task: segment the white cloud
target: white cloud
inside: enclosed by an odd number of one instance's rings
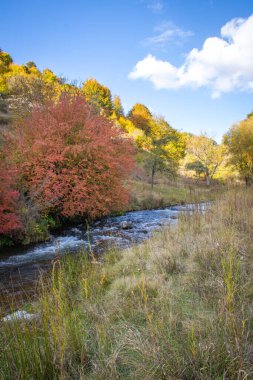
[[[223,93],[227,93],[236,90],[252,90],[253,86],[253,14],[249,18],[245,19],[240,18],[231,20],[221,28],[221,37],[210,37],[205,40],[203,46],[200,50],[196,48],[192,49],[187,55],[184,63],[178,67],[167,61],[158,60],[154,55],[149,55],[135,65],[134,69],[129,75],[129,79],[142,79],[151,81],[157,89],[173,89],[185,87],[191,87],[195,88],[206,87],[212,89],[212,98],[217,98]]]
[[[178,42],[178,41],[188,37],[193,36],[193,32],[189,31],[185,31],[174,25],[170,23],[166,22],[164,22],[154,29],[158,32],[155,36],[153,36],[148,38],[144,40],[144,44],[158,47],[162,47],[166,46],[169,42]]]
[[[158,0],[154,0],[148,3],[148,8],[152,10],[152,12],[156,13],[160,13],[163,10],[164,6],[162,2],[163,1]]]

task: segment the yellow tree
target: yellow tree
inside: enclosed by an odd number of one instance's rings
[[[136,103],[128,113],[128,117],[132,122],[135,126],[137,128],[141,129],[146,133],[148,133],[150,129],[150,123],[152,119],[152,115],[148,108],[144,105],[139,103]]]
[[[243,178],[244,178],[246,185],[252,184],[253,180],[253,116],[249,115],[247,119],[244,120],[230,128],[229,132],[224,136],[224,144],[226,144],[229,150],[230,156],[230,162],[236,167]]]
[[[187,150],[188,154],[192,157],[195,164],[197,163],[201,166],[202,170],[205,173],[206,183],[208,187],[210,184],[211,180],[217,171],[224,161],[225,157],[225,153],[226,149],[225,149],[224,145],[219,145],[212,139],[204,135],[199,136],[192,136],[188,138],[187,145]]]
[[[120,97],[116,95],[115,97],[114,95],[113,102],[113,109],[117,118],[119,119],[119,118],[124,116],[124,112]]]
[[[90,78],[83,83],[82,91],[83,91],[85,98],[88,103],[93,105],[97,111],[101,114],[105,113],[107,116],[111,115],[113,108],[111,92],[107,87],[99,83],[96,79],[92,78]]]

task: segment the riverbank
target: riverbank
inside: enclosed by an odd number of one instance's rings
[[[122,215],[127,212],[144,210],[148,210],[164,208],[176,205],[180,205],[198,203],[212,201],[228,188],[220,183],[214,183],[208,187],[203,183],[198,183],[194,180],[181,177],[171,181],[167,179],[163,174],[157,177],[157,182],[152,191],[148,178],[144,178],[128,180],[126,185],[129,190],[130,197],[129,204],[122,210],[108,215],[102,218],[96,218],[93,223],[108,217],[118,215]],[[40,243],[49,240],[51,233],[56,234],[69,228],[74,227],[81,223],[86,223],[85,218],[67,219],[56,221],[51,217],[31,225],[31,229],[26,232],[26,238],[23,237],[23,240],[12,239],[9,237],[0,236],[0,262],[1,260],[1,255],[6,251],[6,247],[20,248],[24,246],[29,248],[35,246]]]
[[[31,247],[12,247],[6,248],[4,253],[0,257],[0,298],[6,306],[13,302],[17,309],[21,307],[24,302],[32,297],[36,297],[36,281],[42,272],[50,272],[54,261],[60,259],[66,254],[75,256],[80,249],[84,249],[88,252],[100,257],[112,248],[117,249],[121,249],[128,248],[145,240],[152,236],[153,232],[170,224],[176,223],[180,213],[190,212],[197,207],[204,210],[209,204],[204,203],[196,205],[190,204],[182,206],[177,206],[161,209],[134,211],[112,217],[107,217],[88,226],[84,223],[79,224],[74,227],[70,227],[51,236],[51,240],[44,243],[39,243]]]
[[[166,228],[144,243],[124,251],[112,251],[104,257],[103,263],[94,260],[89,261],[83,252],[78,261],[70,258],[55,263],[51,281],[42,283],[40,288],[41,296],[39,302],[27,311],[36,314],[35,319],[2,323],[0,327],[0,374],[2,379],[18,378],[21,372],[24,379],[80,379],[84,380],[134,379],[138,380],[187,379],[249,379],[253,370],[252,360],[253,350],[252,320],[253,297],[252,284],[253,200],[252,189],[241,190],[225,193],[206,214],[182,215],[177,225]]]
[[[172,206],[177,205],[197,203],[213,201],[227,189],[227,185],[217,182],[213,182],[209,187],[203,182],[198,182],[193,179],[180,176],[173,180],[169,180],[163,175],[159,175],[153,190],[147,178],[133,179],[128,181],[128,186],[130,190],[130,203],[127,209],[129,211],[147,209],[152,209]]]

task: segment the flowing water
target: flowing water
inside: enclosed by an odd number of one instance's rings
[[[121,248],[125,248],[141,242],[151,236],[154,231],[169,224],[175,223],[180,212],[191,212],[197,209],[201,211],[205,210],[208,205],[203,203],[198,205],[194,205],[190,204],[182,206],[175,206],[162,209],[137,211],[129,212],[122,216],[110,217],[103,219],[92,224],[87,231],[87,227],[84,223],[73,228],[69,228],[63,231],[59,234],[52,235],[48,241],[44,243],[40,243],[31,248],[23,247],[11,247],[5,248],[0,251],[0,293],[1,299],[9,300],[12,299],[23,301],[35,293],[35,283],[40,273],[48,272],[54,260],[66,254],[75,254],[82,249],[91,250],[98,255],[113,247]]]

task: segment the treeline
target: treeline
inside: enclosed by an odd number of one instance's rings
[[[138,103],[125,115],[119,96],[112,96],[110,89],[91,78],[87,80],[80,86],[68,83],[48,69],[41,72],[33,61],[22,65],[15,64],[8,53],[0,51],[0,221],[0,239],[2,244],[13,240],[28,243],[45,239],[49,229],[61,224],[66,220],[93,219],[125,208],[129,198],[124,182],[129,176],[136,162],[148,173],[152,189],[158,172],[164,172],[166,176],[176,176],[179,170],[206,181],[207,185],[215,178],[225,177],[222,173],[239,174],[250,185],[253,175],[253,118],[250,114],[246,120],[231,128],[225,136],[222,145],[205,136],[195,136],[177,131],[162,117],[152,114],[145,105]]]

